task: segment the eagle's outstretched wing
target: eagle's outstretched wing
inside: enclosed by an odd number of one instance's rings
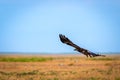
[[[80,47],[72,42],[72,41],[68,39],[65,35],[59,34],[59,35],[61,42],[71,46],[75,48],[74,50],[75,50],[87,56],[88,58],[88,56],[92,57],[101,56],[106,56],[104,55],[96,54],[85,49]]]
[[[75,48],[81,48],[75,44],[66,37],[64,35],[60,34],[59,35],[61,42],[71,46]]]

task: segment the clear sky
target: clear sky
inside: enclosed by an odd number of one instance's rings
[[[58,36],[59,34],[63,34],[67,36],[68,38],[81,47],[82,47],[94,52],[120,52],[120,0],[0,0],[0,52],[34,52],[55,53],[70,52],[74,52],[72,47],[66,45],[61,43]]]

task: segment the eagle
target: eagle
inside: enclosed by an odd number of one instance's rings
[[[82,48],[75,44],[69,39],[64,35],[60,34],[59,34],[60,41],[65,44],[66,44],[75,48],[74,51],[77,51],[85,55],[87,56],[85,57],[92,57],[101,56],[105,57],[105,55],[97,54],[90,51],[86,49]]]

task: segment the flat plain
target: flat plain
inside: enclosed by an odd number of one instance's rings
[[[120,55],[108,55],[105,57],[85,58],[87,57],[77,54],[73,54],[75,55],[0,55],[0,80],[120,80]]]

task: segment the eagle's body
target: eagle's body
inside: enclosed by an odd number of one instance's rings
[[[90,57],[103,56],[104,58],[105,55],[96,54],[85,49],[78,46],[71,41],[65,36],[61,34],[59,34],[59,35],[61,42],[71,46],[75,48],[74,50],[79,52],[87,56],[88,57],[89,56]]]

